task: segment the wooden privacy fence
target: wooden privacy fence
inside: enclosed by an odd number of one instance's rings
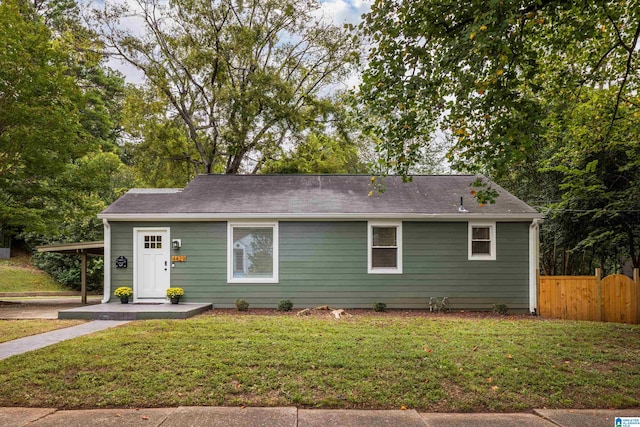
[[[596,274],[592,276],[539,276],[538,297],[538,312],[542,317],[572,320],[584,320],[640,324],[640,282],[638,269],[634,269],[634,279],[619,274],[611,275],[601,279],[600,269],[596,269]]]

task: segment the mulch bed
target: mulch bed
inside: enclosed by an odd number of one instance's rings
[[[431,312],[423,310],[413,310],[389,309],[384,312],[375,312],[370,309],[345,309],[346,312],[354,317],[389,317],[396,318],[400,317],[415,318],[450,319],[484,319],[491,318],[503,320],[507,319],[510,320],[541,319],[540,318],[529,314],[515,314],[501,315],[487,311],[482,312],[472,311]],[[232,308],[215,308],[201,314],[205,316],[234,315],[241,316],[295,316],[302,308],[294,308],[292,311],[286,312],[279,311],[275,309],[261,308],[251,308],[247,311],[242,312]],[[311,315],[300,317],[333,318],[330,311],[324,310],[313,310]]]

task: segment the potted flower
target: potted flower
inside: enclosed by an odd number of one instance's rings
[[[177,287],[167,288],[166,294],[167,298],[169,298],[172,304],[178,304],[180,299],[180,297],[184,295],[184,290],[181,288]]]
[[[123,304],[127,304],[129,299],[133,294],[133,292],[132,288],[128,287],[120,287],[115,290],[114,295],[120,298],[121,303]]]

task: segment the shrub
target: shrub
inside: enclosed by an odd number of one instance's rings
[[[248,311],[249,305],[250,304],[243,299],[237,299],[235,302],[236,307],[238,311]]]
[[[494,304],[493,307],[493,312],[502,315],[506,315],[508,311],[508,306],[505,304]]]
[[[387,307],[387,306],[385,303],[381,302],[376,302],[375,304],[374,302],[373,308],[374,312],[385,312]]]
[[[291,311],[293,307],[293,303],[289,300],[281,300],[278,305],[277,311]]]

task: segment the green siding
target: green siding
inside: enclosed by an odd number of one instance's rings
[[[185,288],[185,302],[212,302],[215,307],[231,307],[237,298],[244,298],[254,307],[276,307],[280,299],[291,299],[297,307],[325,304],[338,307],[371,307],[374,302],[382,301],[392,308],[426,308],[430,297],[448,296],[454,309],[490,309],[494,304],[503,303],[514,309],[528,309],[528,223],[498,223],[496,227],[497,239],[497,259],[493,261],[468,261],[467,222],[403,222],[403,275],[367,274],[367,222],[279,222],[280,245],[279,284],[227,284],[226,279],[226,222],[158,223],[112,223],[112,290],[119,286],[132,285],[133,259],[132,251],[133,227],[164,226],[171,228],[171,238],[182,238],[182,249],[170,253],[188,256],[186,263],[177,263],[171,271],[171,285]],[[129,267],[125,270],[113,268],[113,262],[120,254],[129,258]]]

